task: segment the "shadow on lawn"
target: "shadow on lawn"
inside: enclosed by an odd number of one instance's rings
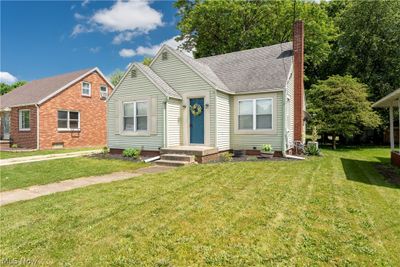
[[[381,163],[372,161],[368,161],[358,160],[346,158],[341,158],[342,165],[347,179],[350,180],[363,183],[368,184],[387,187],[392,188],[400,188],[400,185],[393,182],[393,177],[389,177],[387,173],[378,172],[378,169],[383,169],[379,167],[385,166],[385,168],[392,169],[390,165],[382,163],[387,161],[385,160],[381,160],[380,159]]]

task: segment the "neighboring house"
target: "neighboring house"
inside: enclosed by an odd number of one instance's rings
[[[270,46],[197,59],[192,58],[165,45],[158,52],[149,67],[142,64],[133,63],[127,71],[108,100],[108,145],[113,153],[128,148],[139,148],[146,154],[156,154],[184,152],[196,155],[198,161],[209,160],[220,152],[235,149],[247,150],[248,153],[258,153],[263,144],[271,144],[278,154],[284,154],[292,149],[295,141],[302,141],[304,137],[304,113],[305,109],[303,77],[304,59],[304,24],[300,20],[294,24],[294,41]]]
[[[112,91],[113,87],[97,67],[33,81],[15,89],[9,93],[0,97],[1,128],[1,138],[3,143],[9,141],[19,147],[33,149],[41,149],[81,147],[91,147],[104,146],[106,142],[106,105],[105,100]]]

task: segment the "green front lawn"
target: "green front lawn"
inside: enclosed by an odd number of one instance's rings
[[[108,160],[83,157],[79,157],[75,158],[71,158],[52,160],[30,163],[19,164],[6,166],[1,166],[0,191],[5,191],[18,188],[22,188],[37,185],[52,183],[64,180],[88,176],[100,175],[120,171],[132,171],[145,166],[145,163],[136,163],[120,160]]]
[[[400,266],[400,189],[385,182],[372,166],[382,161],[388,162],[389,149],[375,149],[324,151],[325,157],[301,161],[252,162],[198,165],[176,169],[166,173],[140,176],[134,179],[89,187],[56,194],[29,201],[7,205],[0,209],[0,237],[1,241],[0,258],[20,258],[37,260],[39,264],[74,266],[78,265],[93,266],[198,266],[333,265],[366,266],[377,265]]]
[[[0,159],[6,159],[19,157],[34,156],[41,155],[58,154],[65,153],[83,151],[100,149],[98,148],[77,148],[75,149],[57,149],[47,150],[27,151],[23,151],[19,152],[13,151],[0,151]]]

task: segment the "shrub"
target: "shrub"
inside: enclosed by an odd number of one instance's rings
[[[271,152],[273,151],[272,146],[271,144],[263,144],[262,147],[262,152]]]
[[[228,152],[225,152],[221,154],[220,157],[221,161],[225,162],[229,162],[232,161],[233,154]]]
[[[317,142],[318,140],[318,136],[317,127],[315,126],[314,125],[312,129],[311,140],[313,142]]]
[[[128,148],[130,149],[125,149],[122,154],[124,157],[128,157],[136,159],[138,158],[140,154],[140,150],[138,149],[132,148]]]
[[[107,153],[108,155],[109,151],[108,146],[107,148],[106,146],[102,148],[102,154],[106,155]]]
[[[11,148],[18,148],[18,144],[12,144]]]
[[[314,144],[310,144],[306,147],[305,151],[306,149],[305,153],[308,155],[313,156],[318,156],[320,155],[320,151],[316,143],[312,143]]]

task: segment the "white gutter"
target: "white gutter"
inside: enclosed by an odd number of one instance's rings
[[[37,111],[37,116],[36,127],[37,132],[36,135],[37,133],[36,139],[37,137],[36,143],[37,141],[37,150],[41,149],[40,148],[40,140],[39,136],[40,132],[40,112],[39,105],[37,104],[35,104]]]

